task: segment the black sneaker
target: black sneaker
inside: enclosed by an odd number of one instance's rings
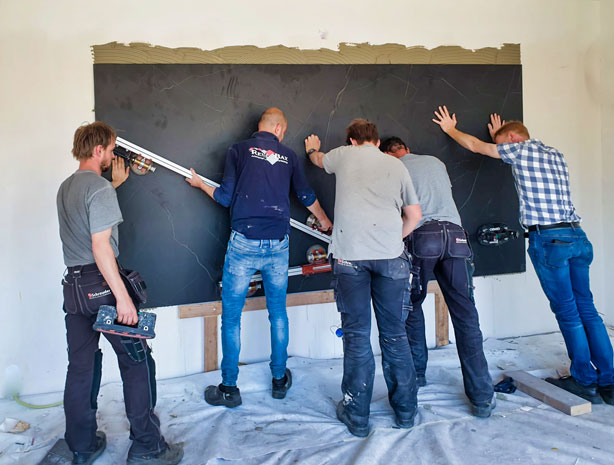
[[[292,375],[290,370],[287,367],[283,378],[279,379],[272,378],[272,397],[276,399],[281,399],[285,398],[287,392],[292,385]]]
[[[421,374],[417,374],[416,377],[416,382],[418,387],[422,387],[426,386],[427,383],[425,375]]]
[[[183,443],[178,443],[176,444],[169,444],[165,450],[156,454],[148,455],[137,455],[128,457],[126,464],[131,465],[145,464],[150,465],[177,465],[182,459],[184,454]]]
[[[608,385],[606,386],[598,386],[597,390],[604,402],[611,405],[614,405],[614,385]]]
[[[492,412],[496,406],[496,398],[494,395],[490,402],[485,402],[471,403],[472,407],[472,415],[473,415],[479,418],[486,418],[490,417]]]
[[[597,385],[594,384],[587,386],[582,385],[575,380],[572,376],[565,376],[567,377],[555,378],[547,378],[544,380],[582,398],[589,401],[593,404],[600,404],[604,402],[597,391]]]
[[[73,457],[72,464],[87,465],[93,464],[93,463],[102,453],[106,447],[106,437],[105,433],[101,431],[96,431],[96,438],[97,440],[96,449],[92,452],[81,453],[77,452],[73,452]]]
[[[416,414],[415,410],[412,415],[408,415],[405,413],[402,414],[395,412],[395,422],[398,427],[404,429],[408,429],[414,427],[414,421]]]
[[[224,406],[230,408],[238,407],[242,402],[239,389],[235,386],[226,386],[221,384],[217,386],[211,385],[206,388],[204,396],[207,403],[214,406]]]
[[[365,426],[356,425],[349,417],[349,416],[345,410],[345,407],[342,400],[337,405],[336,411],[336,415],[339,420],[346,425],[350,433],[356,436],[361,437],[366,437],[369,433],[369,429],[368,424]]]

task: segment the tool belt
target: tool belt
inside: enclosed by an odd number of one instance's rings
[[[62,279],[64,302],[64,312],[71,314],[81,314],[87,316],[96,315],[101,305],[116,306],[116,299],[105,279],[95,264],[89,264],[81,266],[68,267],[66,275]],[[147,300],[146,285],[140,274],[136,271],[125,269],[118,265],[119,272],[131,298],[137,308]]]
[[[426,223],[412,232],[406,239],[407,248],[411,255],[417,258],[426,259],[439,259],[443,257],[462,258],[470,258],[472,254],[469,241],[465,230],[460,226],[450,222],[444,221],[432,221]]]

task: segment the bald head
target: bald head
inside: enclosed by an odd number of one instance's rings
[[[258,126],[258,130],[272,133],[276,135],[280,141],[283,139],[287,126],[287,121],[282,111],[277,108],[273,107],[266,110],[261,116]]]

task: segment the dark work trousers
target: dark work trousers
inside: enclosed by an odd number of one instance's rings
[[[486,359],[483,350],[483,338],[479,325],[478,313],[472,298],[467,262],[472,257],[465,230],[461,226],[445,221],[431,221],[418,228],[411,234],[407,243],[414,267],[419,270],[419,280],[421,285],[413,288],[411,298],[412,308],[406,322],[406,329],[417,374],[424,375],[427,366],[428,354],[425,333],[425,325],[422,305],[427,293],[427,282],[434,276],[439,284],[449,310],[454,329],[457,350],[460,361],[466,396],[474,403],[489,402],[493,395],[493,386]]]
[[[68,368],[64,394],[64,405],[66,420],[66,429],[65,438],[70,449],[74,452],[93,452],[96,447],[96,423],[97,397],[101,379],[102,353],[98,347],[100,332],[93,330],[92,326],[96,319],[96,315],[66,314],[65,318],[68,347]],[[151,351],[144,340],[111,334],[103,333],[112,346],[117,356],[122,379],[126,413],[130,424],[130,437],[133,441],[128,456],[155,453],[166,450],[167,445],[160,431],[160,422],[154,411],[156,399],[155,363],[151,355]]]
[[[370,341],[372,300],[379,332],[379,341],[382,354],[383,374],[387,385],[389,401],[398,419],[405,421],[413,419],[417,408],[417,392],[415,372],[404,326],[409,307],[409,285],[410,265],[409,258],[405,252],[401,257],[394,259],[350,261],[333,259],[333,281],[338,309],[341,315],[344,351],[344,365],[342,387],[345,409],[351,421],[358,426],[368,425],[375,370],[374,358]]]

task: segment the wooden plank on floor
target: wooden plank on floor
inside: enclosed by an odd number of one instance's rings
[[[569,415],[574,416],[592,412],[592,407],[590,402],[528,373],[524,371],[510,371],[505,374],[512,378],[517,388],[523,392]]]

